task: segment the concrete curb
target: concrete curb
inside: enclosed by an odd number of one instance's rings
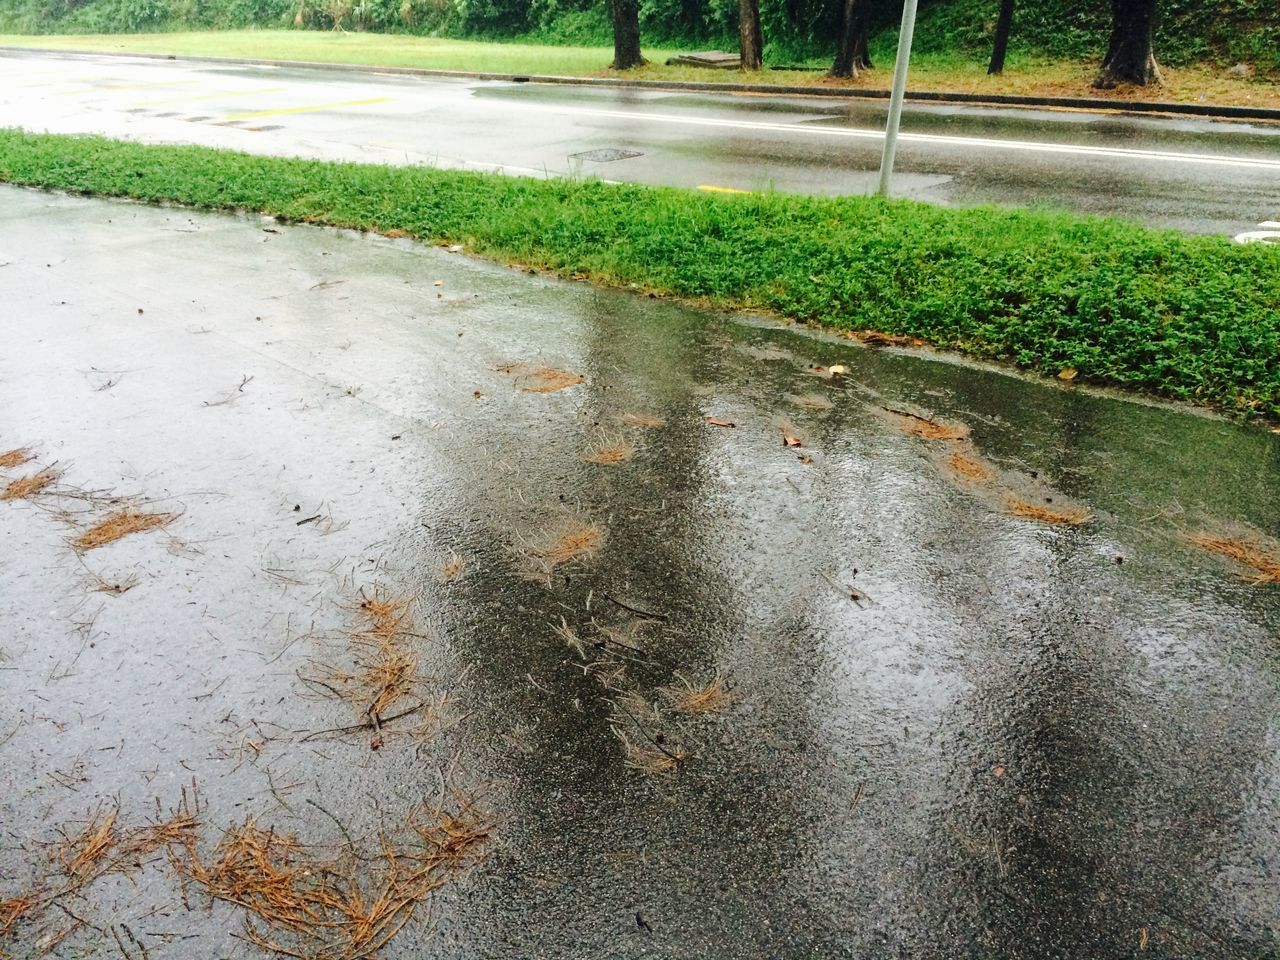
[[[356,73],[372,73],[435,78],[483,80],[609,88],[703,92],[766,94],[789,97],[889,100],[888,90],[857,88],[836,88],[719,82],[645,80],[442,70],[425,68],[303,61],[104,51],[78,51],[31,47],[0,46],[0,53],[49,53],[77,57],[110,57],[232,65],[245,65],[297,69],[318,69]],[[907,90],[906,99],[913,102],[1002,106],[1024,109],[1065,109],[1100,112],[1190,116],[1210,119],[1280,121],[1280,109],[1152,101],[1118,101],[1099,98],[1061,98]]]

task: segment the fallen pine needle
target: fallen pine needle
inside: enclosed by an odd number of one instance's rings
[[[11,481],[0,493],[0,500],[8,501],[13,500],[24,500],[35,496],[54,483],[58,478],[58,473],[52,468],[45,468],[34,473]]]
[[[627,425],[633,426],[645,429],[657,429],[665,426],[665,420],[660,417],[646,414],[626,413],[621,416],[621,422]]]
[[[517,361],[500,365],[494,369],[501,372],[515,375],[516,381],[522,391],[533,393],[547,393],[559,391],[586,382],[584,376],[556,368],[548,367],[533,367]]]
[[[0,468],[9,469],[24,465],[29,462],[32,458],[29,452],[23,448],[17,448],[0,454]]]
[[[1243,578],[1254,583],[1280,583],[1280,557],[1265,548],[1255,540],[1242,537],[1218,536],[1200,532],[1190,538],[1191,543],[1203,549],[1225,556],[1243,566],[1250,567],[1257,572],[1250,574],[1242,574]]]
[[[947,458],[946,465],[952,472],[963,479],[983,482],[991,480],[995,472],[979,458],[963,451],[954,451]]]
[[[734,694],[728,689],[727,679],[723,673],[717,671],[706,684],[698,686],[679,673],[674,674],[678,683],[660,688],[659,693],[666,699],[671,710],[678,713],[721,713],[734,701]]]
[[[19,920],[31,913],[38,903],[34,898],[26,896],[16,896],[0,902],[0,939],[11,935]]]
[[[1007,512],[1013,516],[1049,524],[1078,526],[1090,522],[1094,517],[1089,510],[1081,507],[1070,507],[1059,509],[1053,509],[1014,497],[1010,497],[1006,505]]]
[[[889,411],[895,423],[904,433],[935,441],[965,440],[970,434],[970,428],[963,423],[936,421],[927,419],[912,414]]]
[[[178,513],[148,513],[128,507],[111,514],[73,540],[72,544],[76,549],[85,550],[94,549],[117,541],[128,535],[145,532],[163,527],[177,519]]]
[[[634,456],[637,450],[636,445],[623,437],[602,437],[594,448],[585,457],[586,461],[600,465],[620,466],[630,461]]]

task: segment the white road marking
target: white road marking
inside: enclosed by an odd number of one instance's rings
[[[902,133],[899,141],[945,146],[958,146],[1026,152],[1190,164],[1223,166],[1280,171],[1280,159],[1237,157],[1223,155],[1182,153],[1126,148],[1117,148],[1029,141]],[[873,140],[883,140],[883,131],[809,125],[693,117],[674,115],[553,106],[546,108],[557,113],[634,121],[649,121],[672,124]]]

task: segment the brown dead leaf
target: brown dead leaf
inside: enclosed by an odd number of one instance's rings
[[[785,447],[790,448],[798,448],[803,446],[801,439],[797,437],[784,434],[782,438]]]
[[[1077,377],[1078,373],[1077,369],[1073,367],[1069,367],[1060,371],[1057,376],[1061,381],[1072,381]]]

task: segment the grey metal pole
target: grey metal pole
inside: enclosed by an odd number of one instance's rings
[[[917,7],[917,0],[905,0],[898,48],[879,180],[878,195],[887,198],[890,194],[890,187],[910,58]]]

